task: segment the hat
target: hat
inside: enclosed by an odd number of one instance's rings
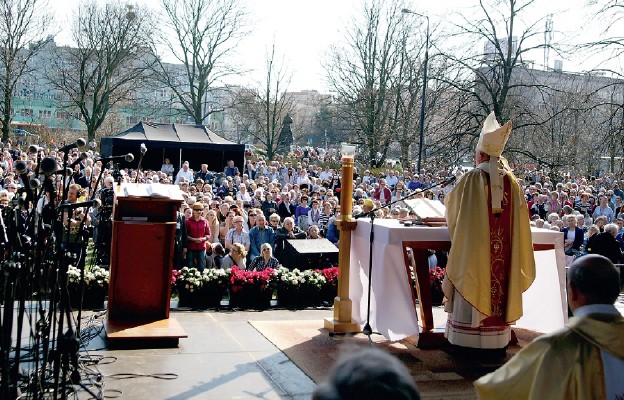
[[[511,131],[511,120],[501,127],[496,118],[493,112],[488,115],[485,121],[477,145],[477,150],[489,155],[488,170],[490,178],[491,200],[492,212],[496,214],[502,213],[503,187],[503,174],[510,169],[506,161],[502,156],[502,153],[506,144]],[[502,170],[498,164],[499,159],[502,163]]]
[[[372,200],[370,199],[364,199],[363,206],[365,206],[369,207],[374,208],[374,204]]]
[[[493,157],[500,157],[503,151],[511,131],[511,121],[508,121],[505,125],[501,126],[496,119],[494,112],[491,112],[485,120],[477,145],[477,150],[481,151]]]

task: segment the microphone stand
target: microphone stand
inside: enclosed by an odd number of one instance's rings
[[[146,154],[147,150],[147,148],[142,145],[140,149],[140,156],[137,168],[137,175],[135,179],[135,183],[138,183],[139,176],[141,171],[141,164],[145,154]]]

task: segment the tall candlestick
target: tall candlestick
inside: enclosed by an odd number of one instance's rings
[[[354,160],[354,156],[347,156],[343,155],[342,160],[341,190],[340,194],[341,214],[340,218],[344,221],[351,221],[352,219],[353,184]]]

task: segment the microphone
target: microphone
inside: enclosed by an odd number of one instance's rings
[[[370,212],[370,211],[368,212],[363,212],[353,215],[354,220],[355,219],[358,219],[364,217],[369,216]]]
[[[73,169],[76,165],[80,164],[82,161],[87,159],[88,158],[88,154],[86,152],[82,152],[76,160],[69,165],[67,167]]]
[[[131,162],[135,159],[132,153],[127,153],[129,154],[108,157],[104,157],[97,160],[95,162],[100,161],[104,164],[114,160],[123,159],[127,162]]]
[[[22,175],[26,173],[27,171],[27,166],[26,162],[22,161],[18,161],[14,163],[14,168],[18,175]]]
[[[100,207],[101,205],[101,200],[99,199],[95,199],[89,201],[74,203],[61,204],[59,207],[62,208],[73,209],[83,207],[91,207],[95,209]]]
[[[79,138],[74,142],[66,145],[58,149],[58,151],[67,153],[67,151],[75,148],[79,148],[81,149],[85,147],[87,143],[86,143],[85,139],[81,138]]]
[[[35,145],[30,145],[28,149],[28,152],[32,154],[33,153],[37,153],[43,150],[43,148],[39,146]]]
[[[40,168],[41,172],[46,176],[49,176],[55,173],[58,169],[58,165],[56,159],[51,157],[47,157],[43,158],[40,164]]]
[[[41,182],[36,178],[31,178],[29,182],[31,188],[33,189],[37,189],[41,187]]]
[[[145,144],[143,143],[141,143],[140,147],[140,151],[141,155],[143,155],[147,152],[147,148]]]

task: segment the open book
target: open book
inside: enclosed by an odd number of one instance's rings
[[[417,199],[408,199],[403,201],[407,207],[417,215],[417,217],[425,223],[433,222],[434,223],[446,222],[445,215],[445,206],[440,201],[423,198]]]
[[[167,185],[156,183],[146,184],[127,183],[123,185],[123,190],[125,195],[131,197],[146,197],[168,199],[176,199],[183,200],[181,192],[177,185]]]

